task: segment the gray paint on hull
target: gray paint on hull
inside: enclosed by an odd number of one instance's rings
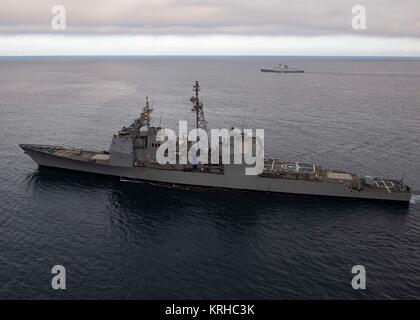
[[[38,151],[29,148],[21,147],[38,165],[105,175],[151,181],[184,185],[190,185],[204,187],[212,187],[256,191],[297,194],[326,196],[369,199],[401,201],[409,202],[411,198],[411,193],[393,193],[362,191],[353,190],[344,184],[301,180],[283,179],[276,179],[257,176],[232,176],[220,174],[196,172],[188,172],[158,169],[135,167],[124,167],[93,163],[75,160]]]

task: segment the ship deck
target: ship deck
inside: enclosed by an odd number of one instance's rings
[[[56,156],[60,157],[67,158],[78,161],[89,162],[95,162],[94,160],[96,156],[105,155],[107,154],[106,151],[102,151],[84,150],[80,148],[68,148],[59,146],[39,145],[21,144],[20,147],[34,150],[35,151],[46,153]],[[102,161],[105,162],[107,161]]]
[[[286,161],[282,161],[274,158],[264,159],[264,169],[261,177],[287,179],[295,179],[321,182],[326,181],[332,183],[346,184],[351,188],[357,190],[371,191],[389,193],[407,192],[409,189],[401,181],[381,178],[382,177],[361,177],[352,173],[323,169],[315,164]]]

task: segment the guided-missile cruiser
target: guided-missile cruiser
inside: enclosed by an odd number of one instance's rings
[[[244,169],[248,164],[223,164],[223,160],[218,163],[188,163],[162,164],[156,159],[157,150],[163,142],[157,137],[161,127],[152,126],[152,120],[151,115],[153,111],[146,97],[146,103],[139,117],[128,127],[124,127],[113,136],[109,150],[99,151],[48,145],[28,144],[20,144],[21,148],[40,166],[51,167],[81,172],[112,176],[117,178],[124,182],[147,182],[175,186],[189,186],[264,192],[302,195],[323,196],[383,200],[388,200],[409,203],[411,196],[411,189],[400,179],[388,179],[366,175],[358,175],[348,172],[326,169],[314,164],[281,160],[275,158],[263,159],[263,167],[260,173],[255,175],[246,175]],[[195,94],[190,100],[193,106],[197,129],[207,130],[207,124],[204,113],[204,108],[199,96],[200,87],[196,80],[193,90]]]

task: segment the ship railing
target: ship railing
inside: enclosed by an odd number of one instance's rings
[[[135,167],[149,168],[153,169],[166,170],[180,171],[187,172],[197,172],[215,174],[223,174],[224,170],[223,165],[198,165],[196,169],[193,165],[166,164],[160,164],[156,162],[146,161],[136,161],[134,164]]]

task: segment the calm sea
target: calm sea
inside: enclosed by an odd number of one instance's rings
[[[17,147],[19,143],[55,144],[107,150],[113,133],[137,117],[147,95],[153,103],[155,124],[176,128],[178,120],[194,121],[189,102],[194,80],[199,80],[209,126],[219,128],[235,126],[265,129],[265,154],[287,160],[308,161],[327,167],[404,180],[415,189],[420,190],[420,60],[399,59],[256,57],[186,57],[100,58],[90,57],[32,58],[0,58],[0,265],[0,298],[152,298],[184,299],[203,298],[223,299],[346,298],[420,298],[420,196],[414,196],[409,207],[374,202],[234,192],[173,189],[139,184],[127,184],[113,179],[38,168],[36,164]],[[67,290],[51,290],[51,267],[57,263],[67,267]],[[259,68],[272,66],[282,62],[305,69],[305,74],[260,74]],[[351,268],[358,264],[365,266],[367,272],[366,291],[353,290]]]

